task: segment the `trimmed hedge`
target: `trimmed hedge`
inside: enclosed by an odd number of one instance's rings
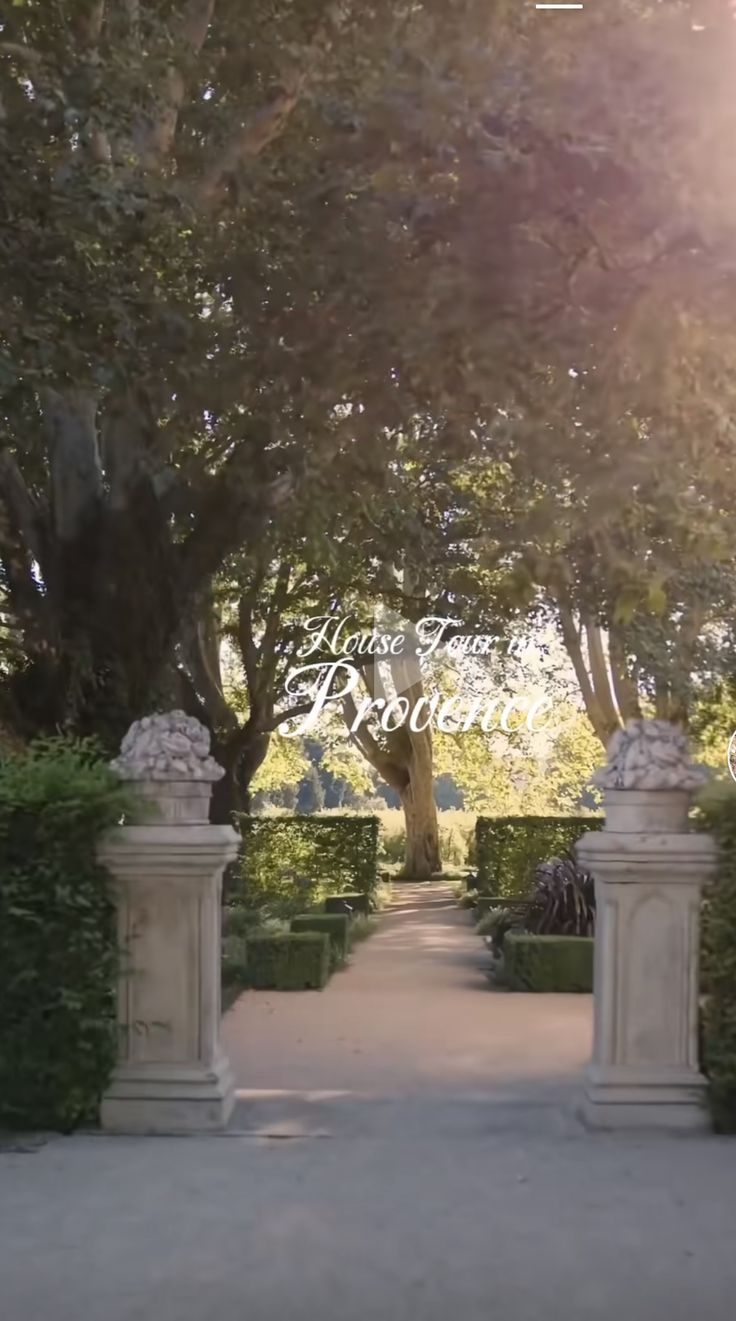
[[[379,822],[376,816],[318,818],[312,815],[268,816],[260,817],[241,815],[237,823],[243,839],[239,876],[232,893],[233,900],[250,908],[265,907],[284,915],[298,913],[321,902],[326,896],[354,892],[370,895],[376,888]]]
[[[330,939],[331,954],[333,966],[338,966],[346,960],[349,948],[349,919],[346,913],[318,913],[297,914],[291,921],[291,932],[321,932],[326,934]]]
[[[345,914],[351,920],[360,915],[367,917],[372,913],[370,894],[354,893],[345,894],[327,897],[324,902],[324,913],[329,914]]]
[[[254,935],[246,940],[246,976],[248,985],[255,989],[297,990],[310,989],[322,989],[327,983],[330,973],[330,941],[325,933],[313,931]]]
[[[574,845],[586,831],[601,829],[604,819],[600,816],[523,816],[489,817],[479,816],[476,823],[476,859],[478,888],[503,898],[507,896],[527,893],[532,882],[535,869],[538,865],[573,849]]]
[[[222,940],[221,963],[221,980],[223,985],[227,986],[245,983],[247,960],[247,950],[246,941],[242,935],[228,935]]]
[[[96,847],[101,834],[118,823],[130,800],[129,792],[111,772],[92,743],[55,739],[36,743],[23,753],[7,755],[0,762],[0,1121],[4,1126],[69,1130],[79,1123],[93,1121],[117,1057],[115,998],[118,957],[115,912],[106,871],[96,861]]]
[[[221,956],[221,1013],[225,1014],[235,1002],[247,985],[246,967],[247,961],[246,942],[242,936],[230,935],[223,938]]]
[[[719,1133],[736,1133],[736,798],[729,784],[721,801],[716,797],[704,805],[699,825],[713,833],[719,845],[720,857],[718,872],[705,904],[701,959],[701,988],[706,992],[702,1012],[701,1033],[703,1065],[709,1084],[709,1102],[714,1126]]]
[[[536,936],[508,931],[503,942],[503,981],[510,989],[538,992],[592,992],[593,986],[594,938],[572,936]]]

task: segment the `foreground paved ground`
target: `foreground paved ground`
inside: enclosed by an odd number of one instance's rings
[[[228,1035],[246,1090],[231,1134],[205,1139],[133,1139],[78,1136],[0,1158],[0,1317],[9,1321],[294,1321],[489,1321],[693,1321],[731,1321],[736,1283],[736,1143],[714,1138],[639,1140],[585,1135],[570,1106],[590,1030],[585,1000],[510,998],[487,991],[478,965],[479,947],[440,894],[404,892],[401,907],[325,994],[268,998],[247,996],[228,1019]],[[382,969],[384,1013],[364,1002]]]

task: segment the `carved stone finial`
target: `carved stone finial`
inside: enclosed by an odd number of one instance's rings
[[[708,768],[691,761],[687,737],[681,730],[664,720],[639,719],[628,721],[624,729],[617,731],[610,740],[607,751],[608,763],[595,774],[592,782],[604,789],[676,790],[695,791],[709,776]]]
[[[176,710],[170,713],[147,716],[133,723],[122,742],[120,755],[111,763],[112,769],[124,780],[215,782],[224,775],[224,771],[209,754],[210,744],[210,733],[196,718],[188,716],[182,711]]]

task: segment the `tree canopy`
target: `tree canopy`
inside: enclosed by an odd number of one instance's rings
[[[200,662],[243,601],[251,601],[251,643],[262,648],[269,614],[263,591],[311,573],[307,594],[339,597],[347,569],[359,595],[375,589],[376,567],[395,559],[421,570],[407,613],[424,600],[480,623],[547,608],[556,611],[599,736],[641,695],[679,717],[690,672],[705,665],[703,629],[722,639],[732,620],[733,384],[736,161],[734,157],[736,26],[728,0],[631,0],[554,20],[512,0],[239,4],[237,0],[20,0],[0,22],[0,289],[0,658],[6,678],[1,722],[24,734],[60,727],[119,734],[132,717],[172,695],[188,674],[194,702],[218,704]],[[219,720],[235,737],[256,711],[253,684],[246,707]],[[272,673],[259,733],[277,714]],[[597,647],[604,628],[611,648],[604,684]]]

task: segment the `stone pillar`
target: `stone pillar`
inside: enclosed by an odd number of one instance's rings
[[[222,869],[236,857],[240,838],[233,828],[207,824],[212,782],[223,773],[209,755],[209,734],[197,721],[178,712],[137,721],[126,736],[114,769],[137,790],[142,812],[140,823],[123,826],[106,837],[98,855],[113,877],[117,893],[118,929],[123,962],[118,990],[119,1060],[101,1107],[101,1126],[108,1131],[131,1133],[170,1133],[219,1130],[226,1125],[234,1103],[234,1083],[220,1044],[220,943]]]
[[[667,1130],[705,1130],[708,1126],[704,1081],[698,1062],[699,931],[701,891],[715,869],[716,847],[710,836],[688,830],[688,811],[693,790],[702,780],[704,772],[689,761],[685,737],[663,721],[632,721],[611,741],[608,766],[595,779],[604,787],[605,829],[584,835],[576,847],[577,859],[595,878],[597,918],[596,926],[593,1059],[587,1071],[583,1117],[592,1127],[609,1129],[634,1127]]]

